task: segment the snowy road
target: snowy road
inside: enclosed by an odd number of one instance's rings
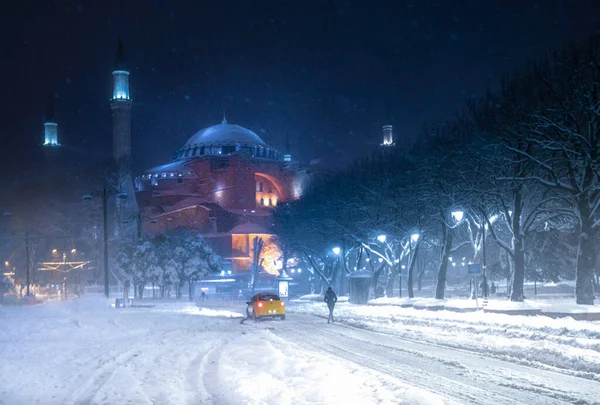
[[[338,324],[328,326],[322,317],[292,311],[286,321],[240,322],[241,305],[237,302],[204,309],[182,302],[158,303],[152,308],[109,309],[104,300],[83,299],[78,302],[58,303],[34,307],[0,308],[0,404],[155,404],[189,405],[194,404],[471,404],[600,404],[600,385],[597,381],[496,359],[484,358],[481,354]]]
[[[324,319],[317,323],[312,315],[294,314],[291,321],[276,328],[273,332],[294,342],[319,351],[354,362],[364,367],[387,374],[406,382],[464,404],[574,404],[600,404],[600,384],[596,381],[512,363],[463,350],[418,342],[414,340],[340,325],[324,325]]]

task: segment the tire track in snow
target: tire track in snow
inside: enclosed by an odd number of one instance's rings
[[[186,403],[190,405],[204,404],[223,405],[228,405],[229,401],[224,397],[223,393],[226,389],[220,385],[218,363],[224,348],[227,342],[221,339],[215,339],[210,345],[199,348],[197,353],[188,364],[185,374],[187,397]]]
[[[66,403],[69,405],[86,405],[90,404],[97,393],[110,379],[117,369],[123,365],[128,363],[130,359],[134,358],[140,354],[142,350],[138,348],[133,348],[112,355],[106,360],[89,376],[81,383],[78,389],[74,391],[71,399]]]
[[[600,387],[594,388],[593,382],[533,368],[515,365],[494,359],[488,359],[476,354],[421,342],[412,341],[399,337],[351,327],[330,327],[312,322],[305,315],[297,317],[300,327],[291,329],[287,325],[274,332],[279,335],[285,335],[291,340],[313,348],[376,370],[383,371],[414,385],[418,385],[432,392],[441,392],[449,397],[468,403],[512,404],[525,402],[531,404],[561,404],[565,403],[596,404],[596,399],[600,397]],[[404,346],[406,343],[418,345],[423,353],[415,354],[415,350]],[[563,385],[567,385],[575,391],[561,388],[561,379],[565,380]],[[553,378],[557,385],[543,378]],[[433,348],[433,354],[422,355]]]

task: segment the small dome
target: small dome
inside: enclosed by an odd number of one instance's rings
[[[263,140],[256,134],[252,131],[237,125],[233,125],[225,122],[220,124],[209,127],[199,131],[190,138],[185,145],[183,149],[199,146],[234,146],[239,144],[241,146],[267,146]]]

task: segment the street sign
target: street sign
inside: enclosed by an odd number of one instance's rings
[[[468,274],[471,276],[480,276],[482,272],[481,265],[482,264],[468,264]]]

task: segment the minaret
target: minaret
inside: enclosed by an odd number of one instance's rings
[[[283,157],[284,158],[284,162],[291,162],[292,158],[290,149],[290,145],[289,132],[286,131],[286,152]]]
[[[384,125],[383,128],[383,141],[381,145],[384,146],[394,146],[395,144],[393,138],[393,129],[392,125]]]
[[[113,158],[117,166],[119,192],[116,205],[116,217],[115,235],[123,237],[131,230],[132,234],[137,235],[137,227],[138,209],[131,170],[131,114],[132,102],[129,91],[129,72],[125,66],[123,42],[119,39],[114,71],[112,72],[113,82],[112,96],[110,105],[113,113]],[[123,223],[133,224],[130,230],[123,228]]]
[[[60,146],[58,139],[58,124],[55,119],[54,98],[52,94],[48,101],[45,120],[44,123],[44,147],[56,147]]]
[[[129,71],[125,68],[124,59],[124,48],[121,40],[119,39],[115,65],[115,69],[112,73],[113,81],[113,92],[111,102],[111,107],[113,114],[113,157],[118,167],[120,175],[130,173],[131,159],[131,113],[132,103],[129,92]]]

